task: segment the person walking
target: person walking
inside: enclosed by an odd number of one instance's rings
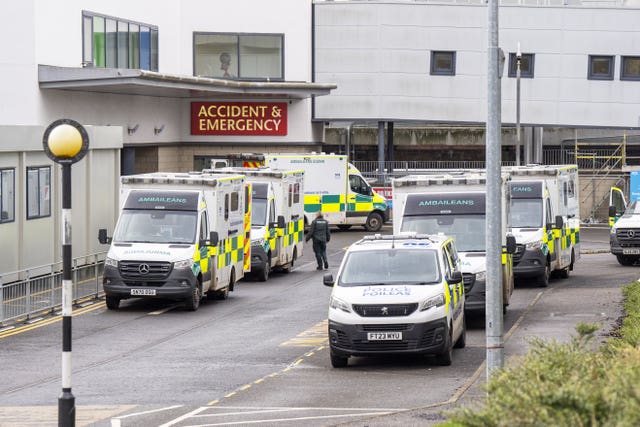
[[[329,223],[324,218],[321,211],[317,211],[316,217],[312,222],[309,230],[305,238],[307,242],[313,238],[313,249],[317,262],[317,270],[326,269],[328,268],[328,264],[326,252],[326,245],[330,240],[330,236]]]

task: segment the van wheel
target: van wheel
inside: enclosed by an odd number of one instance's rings
[[[365,229],[370,232],[373,232],[378,231],[381,229],[383,222],[382,216],[377,212],[373,212],[371,213],[370,213],[365,224]]]
[[[333,368],[344,368],[348,366],[348,357],[339,356],[331,352],[330,354],[331,364]]]
[[[350,229],[351,227],[351,225],[347,224],[340,224],[337,226],[339,230],[344,231],[346,231]]]
[[[107,295],[105,298],[106,305],[109,310],[116,310],[119,308],[120,298],[112,296]]]
[[[199,308],[200,302],[202,296],[201,285],[198,281],[192,288],[191,296],[186,299],[185,303],[187,311],[195,311]]]
[[[217,300],[224,300],[228,299],[229,293],[231,288],[235,282],[235,270],[232,270],[231,273],[228,285],[222,289],[217,291],[215,295]]]
[[[637,260],[638,259],[632,256],[620,255],[616,255],[617,260],[621,265],[626,266],[632,266]]]
[[[546,287],[549,285],[550,271],[550,266],[547,261],[546,265],[545,263],[545,268],[543,274],[537,277],[536,283],[537,283],[539,287]]]
[[[463,318],[463,322],[462,329],[461,333],[454,345],[454,348],[464,348],[466,345],[466,318]]]
[[[257,277],[259,281],[264,282],[268,279],[270,271],[270,254],[271,253],[267,254],[267,260],[263,263],[262,267],[259,271],[258,269]]]
[[[436,360],[439,365],[444,366],[449,366],[452,364],[453,354],[453,346],[451,345],[452,339],[452,332],[453,334],[452,327],[449,331],[447,339],[445,345],[445,350],[443,353],[436,355]]]
[[[282,268],[282,272],[286,273],[287,274],[291,272],[291,268],[292,269],[297,258],[297,248],[294,247],[294,252],[293,250],[292,258],[289,264]]]

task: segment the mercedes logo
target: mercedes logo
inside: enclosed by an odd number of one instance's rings
[[[633,230],[628,230],[627,233],[627,237],[630,238],[634,238],[635,236],[635,231]]]
[[[140,264],[138,268],[138,272],[143,275],[145,275],[149,273],[150,269],[149,265],[147,264]]]
[[[382,315],[386,315],[390,314],[388,312],[388,307],[384,306],[386,307],[381,307],[381,313]]]

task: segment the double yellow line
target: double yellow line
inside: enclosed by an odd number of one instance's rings
[[[63,317],[60,315],[53,315],[55,316],[44,320],[10,329],[0,332],[0,339],[6,338],[10,336],[22,333],[45,326],[61,321]],[[106,306],[104,302],[100,301],[77,309],[72,312],[73,317],[93,311],[102,308]]]

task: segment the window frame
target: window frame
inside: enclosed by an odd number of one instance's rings
[[[158,67],[159,63],[159,31],[158,26],[153,25],[136,21],[88,11],[82,9],[81,13],[82,30],[82,61],[83,67],[108,68],[113,68],[107,66],[107,21],[115,21],[115,48],[114,57],[116,68],[131,69],[139,69],[153,71],[159,71]],[[104,38],[105,52],[104,65],[96,65],[94,59],[94,42],[95,38],[94,23],[96,18],[103,19],[105,29]],[[132,68],[131,51],[131,25],[137,26],[138,52],[137,68]],[[126,60],[126,64],[120,64],[121,55],[120,51],[120,24],[126,24],[127,51],[125,54]],[[143,61],[141,47],[141,33],[140,28],[148,29],[149,41],[148,58]],[[149,64],[149,68],[139,68],[143,64]],[[88,41],[86,37],[91,37],[91,43],[87,46]],[[92,27],[87,30],[86,25],[90,25]]]
[[[51,170],[51,166],[28,166],[26,169],[26,219],[29,220],[51,217],[51,185],[52,179]],[[38,213],[35,215],[31,215],[29,207],[32,195],[30,191],[29,171],[37,171],[38,180],[37,184],[38,206]],[[46,199],[47,205],[47,213],[42,215],[42,203],[43,199],[41,197],[42,193],[41,172],[46,170],[48,174],[49,197]]]
[[[588,80],[614,80],[615,62],[615,55],[588,55]],[[601,60],[605,59],[609,60],[609,71],[607,74],[599,73],[594,73],[593,70],[594,60]]]
[[[16,204],[16,196],[15,192],[16,178],[16,173],[15,168],[0,168],[0,224],[5,223],[15,222]],[[11,210],[5,210],[5,207],[3,203],[4,199],[4,190],[5,185],[4,181],[6,172],[11,172],[11,186],[10,193],[12,197],[9,202],[11,205]],[[3,212],[7,212],[7,218],[3,218],[1,214]]]
[[[456,76],[456,51],[431,50],[430,75],[445,76]],[[436,68],[436,56],[440,54],[451,54],[451,69],[440,69]]]
[[[230,32],[220,32],[194,31],[192,35],[192,70],[194,76],[198,76],[245,81],[271,81],[280,82],[285,81],[285,33],[252,33]],[[242,63],[240,50],[242,37],[275,37],[280,39],[280,77],[243,77],[241,65]],[[237,76],[233,77],[221,77],[201,75],[196,73],[197,68],[196,59],[198,53],[196,49],[196,40],[198,36],[230,36],[236,38],[235,49],[234,53],[229,52],[233,61],[237,64]]]
[[[522,58],[521,61],[521,67],[520,78],[534,78],[535,68],[535,54],[531,53],[521,53]],[[509,66],[508,77],[517,78],[517,61],[515,52],[511,52],[509,55]],[[525,57],[529,57],[529,69],[525,71],[522,67],[522,61]]]
[[[627,75],[625,72],[625,65],[626,61],[630,59],[632,60],[636,60],[640,61],[640,56],[634,55],[622,55],[620,61],[620,80],[631,81],[640,81],[640,72],[636,75]]]

